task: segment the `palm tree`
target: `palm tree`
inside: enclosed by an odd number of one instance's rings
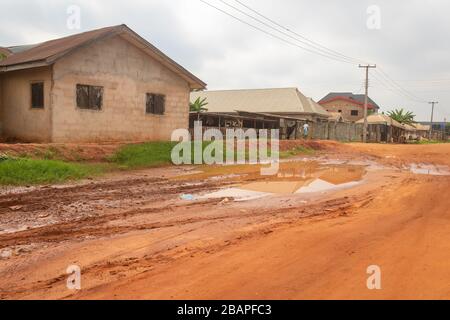
[[[206,103],[206,98],[201,99],[200,97],[198,98],[197,98],[195,102],[191,103],[190,104],[190,112],[196,112],[198,116],[198,122],[200,119],[200,113],[203,112],[207,112],[208,110],[208,109],[204,107],[208,105],[207,101]]]
[[[416,115],[409,111],[405,111],[402,107],[401,109],[395,109],[394,111],[390,111],[386,114],[390,117],[400,123],[405,124],[411,124],[415,122],[414,119],[416,116]]]

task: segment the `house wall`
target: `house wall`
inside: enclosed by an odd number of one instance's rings
[[[190,88],[186,81],[146,54],[119,36],[115,36],[78,50],[72,54],[57,61],[54,68],[52,138],[53,142],[86,142],[121,141],[170,140],[172,131],[179,128],[188,128],[189,118],[189,102]],[[92,85],[104,87],[102,111],[84,110],[77,108],[76,101],[76,84]],[[166,94],[166,114],[162,116],[146,114],[146,93]]]
[[[0,125],[3,138],[13,139],[28,142],[46,142],[50,141],[50,132],[51,110],[50,95],[52,80],[52,72],[50,67],[32,69],[8,72],[0,76]],[[31,109],[31,83],[37,81],[44,81],[44,109]]]
[[[364,111],[362,107],[360,105],[356,104],[352,104],[351,102],[343,100],[336,100],[326,103],[321,103],[322,106],[329,112],[335,112],[337,113],[341,111],[342,115],[345,120],[351,121],[355,121],[355,122],[363,118],[364,118]],[[351,113],[352,109],[358,111],[358,116],[352,116]]]

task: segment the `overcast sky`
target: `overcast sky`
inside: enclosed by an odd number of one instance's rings
[[[341,91],[363,93],[363,71],[355,64],[342,63],[301,49],[243,24],[197,0],[71,0],[1,0],[0,23],[0,46],[6,46],[35,43],[100,27],[125,23],[134,30],[207,83],[209,89],[228,89],[282,87],[297,87],[306,95],[318,100],[331,91]],[[450,18],[450,0],[400,0],[396,1],[380,0],[309,0],[239,0],[245,4],[303,36],[347,56],[378,64],[384,72],[407,92],[402,91],[386,79],[381,83],[375,78],[384,79],[378,72],[371,76],[370,96],[386,111],[402,106],[417,113],[417,120],[429,121],[431,106],[414,100],[437,100],[441,103],[436,108],[435,121],[450,120]],[[225,5],[219,0],[205,0],[263,29],[267,30],[298,45],[302,44],[262,25]],[[81,10],[81,29],[67,28],[67,10],[70,5],[77,5]],[[374,5],[380,10],[379,22],[376,11],[367,12],[368,8]],[[235,0],[223,0],[245,11]],[[404,96],[414,94],[413,100]]]

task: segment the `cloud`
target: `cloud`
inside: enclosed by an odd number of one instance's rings
[[[74,0],[3,0],[0,15],[0,45],[10,45],[34,43],[100,27],[125,23],[141,35],[209,84],[210,89],[276,87],[297,86],[307,95],[319,100],[330,91],[344,91],[363,92],[363,71],[355,65],[344,64],[312,54],[255,30],[207,6],[198,0],[129,0],[125,2],[116,0],[102,1]],[[436,113],[436,120],[450,119],[450,61],[448,57],[450,42],[446,40],[450,31],[450,23],[447,16],[450,8],[450,3],[445,0],[426,2],[420,0],[402,1],[377,0],[373,1],[333,0],[314,1],[300,0],[271,1],[267,0],[240,0],[293,30],[346,55],[375,62],[404,88],[426,100],[431,99],[440,101]],[[404,107],[415,112],[421,120],[429,120],[430,108],[426,103],[419,103],[406,98],[389,85],[389,91],[372,76],[370,96],[387,110],[397,107]],[[67,7],[74,4],[80,6],[82,13],[82,30],[70,30],[66,28]],[[367,9],[371,5],[377,5],[381,11],[381,30],[369,30],[366,25]],[[211,3],[253,23],[257,23],[226,6],[218,0],[206,0]],[[236,0],[224,0],[235,6],[239,6]]]

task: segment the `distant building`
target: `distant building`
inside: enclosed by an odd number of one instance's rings
[[[3,137],[28,142],[94,142],[117,141],[170,140],[173,130],[188,127],[189,115],[189,97],[191,91],[204,89],[206,84],[182,67],[125,25],[120,25],[87,32],[30,46],[20,46],[0,49],[3,59],[0,59],[0,132]]]
[[[296,88],[275,88],[271,89],[259,89],[237,90],[213,91],[204,91],[191,93],[191,102],[193,102],[198,98],[206,98],[208,112],[218,114],[238,114],[239,112],[256,113],[294,118],[317,122],[324,121],[328,121],[330,114],[321,106],[312,99],[305,96]]]
[[[318,102],[326,111],[334,113],[341,113],[343,118],[346,120],[356,122],[364,117],[364,109],[365,95],[349,93],[344,92],[342,93],[330,93]],[[380,108],[373,100],[369,98],[368,102],[368,111],[374,113],[378,113]]]
[[[432,130],[439,131],[444,131],[446,127],[447,122],[433,122],[432,129]],[[430,127],[431,123],[430,121],[426,122],[426,121],[424,122],[418,122],[422,125]]]

